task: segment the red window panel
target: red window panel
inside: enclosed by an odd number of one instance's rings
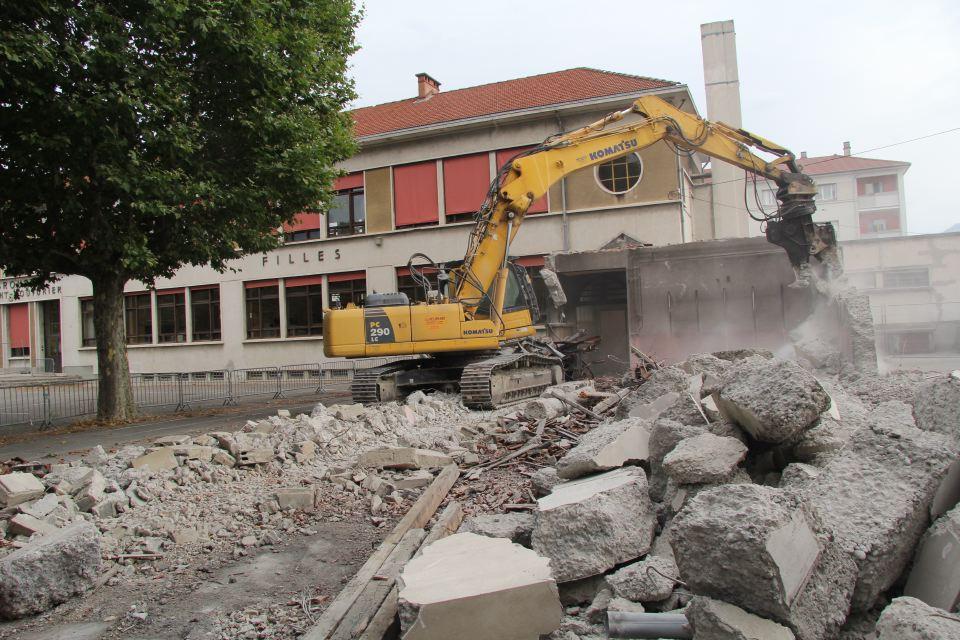
[[[535,256],[524,256],[513,259],[513,262],[524,267],[543,267],[545,264],[545,258],[541,255],[537,255]]]
[[[8,305],[9,335],[9,345],[11,349],[26,348],[30,346],[29,316],[28,303]]]
[[[291,278],[286,278],[284,281],[285,287],[293,287],[313,285],[321,285],[323,280],[323,275],[314,275],[312,276],[307,276]]]
[[[527,146],[501,150],[496,153],[496,165],[498,170],[517,155],[533,147]],[[533,202],[526,213],[532,214],[545,212],[548,210],[547,195],[545,194]]]
[[[900,223],[899,210],[895,209],[886,211],[862,212],[859,214],[860,230],[862,234],[876,233],[900,229]]]
[[[405,267],[396,267],[396,273],[398,277],[410,276],[411,272],[409,268],[404,266]],[[427,275],[437,274],[438,270],[428,266],[425,266],[418,269],[418,270]]]
[[[244,283],[245,289],[259,288],[264,287],[277,286],[278,282],[276,279],[268,279],[270,280],[249,281]]]
[[[439,211],[436,163],[432,161],[393,167],[394,208],[397,228],[421,224],[437,223],[439,219]]]
[[[319,229],[321,225],[319,213],[301,213],[296,216],[292,222],[283,224],[283,229],[285,233],[291,233],[297,231]]]
[[[477,211],[485,197],[491,180],[488,154],[484,153],[445,159],[443,163],[444,177],[444,201],[446,214],[453,214],[471,213]]]
[[[364,176],[363,172],[357,172],[336,178],[334,182],[334,190],[338,191],[356,188],[362,188],[364,185]]]
[[[365,279],[365,271],[357,271],[353,272],[349,272],[330,274],[328,276],[328,282],[341,282],[355,280]]]
[[[177,288],[165,289],[157,289],[157,295],[168,295],[175,294],[184,293],[185,289],[182,287]]]

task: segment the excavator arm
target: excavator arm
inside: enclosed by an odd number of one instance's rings
[[[778,211],[765,217],[767,239],[784,248],[801,284],[808,284],[810,276],[809,259],[813,255],[830,269],[838,269],[835,237],[832,225],[813,223],[815,186],[811,178],[801,173],[793,154],[783,147],[747,131],[708,121],[681,110],[654,95],[637,99],[628,109],[613,113],[583,128],[547,139],[544,143],[515,158],[500,170],[478,215],[464,262],[453,274],[456,285],[454,299],[461,301],[467,316],[472,317],[488,292],[493,292],[493,316],[498,316],[503,308],[507,275],[506,261],[511,243],[519,231],[527,209],[555,183],[574,171],[602,163],[666,140],[682,150],[699,152],[734,165],[777,184]],[[752,149],[774,156],[770,162],[755,154]]]

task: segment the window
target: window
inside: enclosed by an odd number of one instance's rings
[[[333,308],[345,308],[350,302],[357,306],[362,306],[366,295],[366,282],[365,277],[346,279],[341,279],[336,275],[329,276],[329,284],[330,306]]]
[[[875,219],[870,222],[869,231],[872,233],[877,233],[886,231],[887,228],[886,221],[882,219]]]
[[[285,287],[287,320],[287,337],[322,335],[323,307],[322,283],[309,284],[309,285]]]
[[[141,344],[152,343],[152,317],[151,296],[149,292],[140,294],[128,295],[124,299],[126,339],[127,344]]]
[[[197,289],[193,288],[190,291],[191,297],[192,341],[217,341],[221,339],[220,299],[219,292],[219,287]]]
[[[83,347],[91,347],[96,346],[95,328],[94,319],[94,304],[92,299],[80,299],[81,325],[81,341]]]
[[[260,285],[248,283],[245,296],[246,308],[247,339],[275,338],[280,336],[280,323],[279,290],[277,284],[267,285]]]
[[[775,191],[769,189],[765,189],[760,191],[760,202],[762,206],[769,206],[774,207],[778,205],[776,198]]]
[[[185,292],[157,293],[158,321],[158,342],[163,343],[181,343],[186,342],[186,322]]]
[[[932,346],[931,332],[927,331],[911,331],[907,332],[889,333],[885,335],[885,347],[889,355],[910,355],[931,353],[933,351]]]
[[[438,224],[439,216],[437,161],[423,162],[392,167],[395,224],[397,228]]]
[[[905,269],[893,271],[888,271],[883,273],[883,288],[889,288],[928,287],[930,284],[928,268],[917,268],[915,269]]]
[[[426,302],[426,295],[423,287],[415,283],[413,277],[407,274],[402,275],[398,274],[397,278],[398,286],[398,291],[407,295],[411,304],[417,302]],[[431,269],[429,270],[424,270],[424,274],[429,280],[433,289],[438,291],[439,287],[437,273]]]
[[[609,192],[616,194],[623,194],[635,187],[640,182],[642,175],[642,163],[638,154],[631,153],[619,158],[598,165],[596,169],[596,177],[602,188]]]
[[[365,233],[365,212],[364,189],[360,187],[340,191],[334,196],[327,214],[328,224],[328,233],[329,237],[357,235]]]
[[[285,242],[296,242],[321,238],[321,229],[309,229],[307,230],[302,230],[283,233]]]
[[[836,183],[831,183],[828,184],[817,185],[817,199],[823,201],[829,201],[836,200],[837,197],[836,192]]]
[[[863,178],[858,178],[857,183],[858,195],[863,196],[867,196],[887,192],[894,192],[898,191],[898,179],[896,175],[879,176]]]

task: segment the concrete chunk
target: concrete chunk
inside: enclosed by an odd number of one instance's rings
[[[276,492],[276,499],[281,509],[294,509],[312,513],[315,509],[314,505],[315,493],[314,488],[305,487],[303,488],[291,488],[281,489]]]
[[[604,471],[621,467],[630,462],[647,461],[649,454],[650,422],[637,418],[631,418],[602,425],[585,434],[577,445],[566,454],[556,465],[558,476],[563,479],[574,479],[599,471]]]
[[[33,502],[23,503],[19,506],[20,511],[28,514],[37,518],[43,518],[50,514],[59,504],[59,497],[55,494],[50,493],[45,495],[40,499]]]
[[[538,500],[532,542],[532,549],[549,558],[558,582],[566,582],[602,573],[616,565],[639,557],[648,551],[653,540],[653,532],[656,521],[655,510],[649,498],[645,474],[639,467],[628,467],[557,485],[551,494]]]
[[[55,531],[56,527],[31,515],[24,513],[20,513],[9,520],[9,530],[12,534],[19,535],[23,535],[28,537],[38,533],[45,534]]]
[[[0,476],[0,504],[6,507],[15,506],[42,497],[46,490],[44,484],[33,474],[21,472],[15,472]]]
[[[958,453],[948,437],[914,428],[879,425],[859,430],[846,451],[830,459],[815,482],[809,484],[803,495],[813,514],[857,563],[859,572],[853,603],[854,611],[864,611],[871,608],[879,596],[893,585],[906,567],[917,543],[927,527],[930,507],[943,480]]]
[[[669,597],[673,591],[679,578],[679,570],[672,556],[657,556],[651,555],[641,561],[625,566],[607,577],[607,581],[616,595],[632,601],[645,603],[662,601]]]
[[[912,568],[904,590],[904,595],[916,598],[931,606],[953,612],[960,602],[960,507],[956,507],[935,522],[923,537],[917,549]]]
[[[0,618],[13,619],[45,611],[92,587],[99,573],[101,564],[100,547],[100,536],[96,527],[89,523],[78,523],[40,538],[26,546],[0,559]]]
[[[470,533],[458,533],[428,545],[421,555],[407,563],[398,581],[401,629],[404,640],[535,640],[556,630],[561,623],[562,609],[548,560],[505,539],[480,536]]]
[[[922,429],[947,435],[960,441],[960,383],[960,379],[951,375],[945,375],[923,385],[917,389],[913,404],[913,411],[917,426]]]
[[[505,538],[523,546],[529,547],[531,543],[531,536],[534,523],[534,514],[515,512],[510,513],[478,515],[467,518],[460,527],[459,532],[468,532],[489,537]]]
[[[211,456],[211,462],[228,467],[234,467],[236,464],[236,459],[229,453],[221,449],[215,449]]]
[[[812,426],[819,417],[830,405],[830,397],[813,375],[794,362],[790,361],[749,358],[734,365],[726,374],[719,392],[714,393],[713,397],[722,415],[727,419],[736,422],[758,440],[771,443],[783,443],[796,437]]]
[[[549,420],[567,414],[567,405],[560,400],[555,398],[539,398],[529,402],[524,408],[523,413],[528,419],[536,421],[541,420]]]
[[[174,453],[173,447],[163,447],[141,456],[133,460],[131,466],[136,469],[147,469],[154,472],[159,471],[175,469],[179,465]]]
[[[883,611],[876,625],[877,640],[960,640],[960,616],[929,606],[917,599],[908,597],[895,598]]]
[[[436,451],[406,447],[387,447],[367,451],[360,456],[359,466],[366,467],[396,469],[426,469],[443,467],[453,463],[452,458]]]
[[[236,465],[242,465],[264,464],[271,462],[274,457],[274,452],[273,448],[260,447],[254,448],[238,449],[236,455]]]
[[[795,637],[791,630],[779,624],[752,614],[728,603],[704,597],[694,597],[684,612],[694,631],[694,640],[794,640]]]
[[[730,477],[747,454],[747,447],[737,439],[717,436],[709,432],[683,440],[663,459],[663,468],[672,479],[679,484],[699,484],[719,482]]]

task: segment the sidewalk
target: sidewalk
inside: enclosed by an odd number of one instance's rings
[[[70,460],[80,457],[89,449],[99,444],[108,450],[135,443],[144,444],[164,435],[183,434],[193,435],[215,431],[234,431],[243,426],[248,419],[257,420],[275,414],[278,409],[289,409],[292,414],[309,413],[317,403],[333,404],[350,402],[349,392],[336,391],[233,406],[220,409],[148,417],[140,422],[119,427],[57,433],[56,429],[12,436],[10,444],[0,446],[0,460],[19,458],[30,461],[52,462],[62,459]]]

